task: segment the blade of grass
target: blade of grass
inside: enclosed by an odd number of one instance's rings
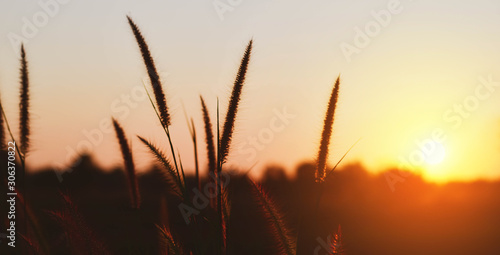
[[[6,126],[10,137],[12,141],[15,145],[16,150],[18,154],[19,156],[20,154],[20,159],[23,169],[24,167],[24,157],[22,156],[22,152],[19,147],[14,137],[11,129],[7,118],[2,105],[0,101],[0,107],[1,113],[5,122],[5,126]]]
[[[355,146],[361,139],[361,138],[357,140],[346,152],[335,165],[330,171],[329,170],[325,176],[325,179],[333,172],[342,161],[347,155]]]
[[[187,190],[187,187],[185,175],[184,170],[181,159],[180,152],[178,155],[179,159],[179,163],[182,176],[184,185],[186,188]]]
[[[199,172],[198,152],[197,147],[197,143],[196,132],[193,118],[191,118],[192,136],[194,150],[195,166],[195,174],[196,180],[198,187],[199,190],[201,190],[201,184]]]
[[[195,167],[195,177],[198,190],[201,190],[201,184],[199,172],[198,154],[197,145],[197,140],[196,131],[193,118],[189,118],[185,109],[185,107],[183,103],[182,102],[183,110],[184,114],[190,134],[192,140],[194,153]]]
[[[173,146],[172,140],[170,134],[168,126],[166,126],[162,125],[164,131],[167,136],[169,142],[170,148],[170,149],[174,163],[175,168],[177,172],[177,175],[180,176],[179,170],[175,153]],[[144,83],[143,83],[146,93],[153,108],[157,116],[161,123],[161,118],[148,91]]]

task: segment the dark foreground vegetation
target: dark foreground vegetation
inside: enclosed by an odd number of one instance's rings
[[[349,165],[330,176],[331,185],[327,185],[321,201],[319,215],[308,223],[317,222],[315,232],[325,234],[317,237],[317,254],[327,254],[328,239],[341,227],[342,243],[345,254],[500,254],[499,236],[500,232],[500,182],[451,183],[441,186],[426,183],[416,176],[410,176],[392,192],[388,186],[385,176],[368,174],[361,165]],[[88,254],[85,249],[91,246],[99,246],[113,254],[159,254],[166,249],[156,224],[169,221],[174,223],[169,228],[179,242],[189,246],[193,240],[201,240],[190,235],[191,223],[187,225],[178,206],[179,200],[169,191],[160,171],[154,169],[139,176],[139,184],[142,201],[141,210],[131,209],[127,189],[127,180],[122,169],[104,172],[98,169],[87,156],[80,163],[72,172],[64,173],[61,183],[54,171],[47,170],[28,175],[26,183],[31,212],[37,220],[38,228],[52,254]],[[231,215],[227,231],[227,254],[276,254],[278,248],[264,213],[260,210],[249,180],[240,174],[232,174],[227,187],[230,192]],[[289,179],[282,168],[272,167],[265,171],[261,183],[283,216],[284,223],[291,230],[292,235],[296,234],[306,208],[312,206],[315,165],[303,163],[296,171],[296,176]],[[202,226],[198,233],[205,236],[206,246],[210,246],[211,237],[210,226]],[[67,212],[73,214],[63,223],[53,212]],[[69,208],[63,197],[68,197],[72,204]],[[187,181],[194,184],[194,178],[187,177]],[[88,245],[82,250],[77,250],[80,245]],[[1,208],[6,208],[3,196]],[[0,253],[9,254],[10,249]],[[1,229],[6,229],[3,221]]]

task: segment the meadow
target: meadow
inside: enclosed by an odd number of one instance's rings
[[[450,183],[442,186],[427,183],[418,176],[410,174],[397,186],[398,192],[393,192],[388,188],[385,175],[370,175],[360,163],[339,167],[348,150],[334,166],[328,164],[336,110],[342,84],[340,76],[334,80],[329,98],[324,109],[316,109],[325,114],[315,162],[307,162],[297,167],[295,178],[289,178],[281,167],[268,167],[261,180],[254,180],[245,173],[227,167],[227,161],[233,150],[232,144],[234,133],[238,128],[237,117],[245,92],[245,80],[252,57],[253,39],[246,44],[234,81],[227,109],[219,109],[219,98],[200,98],[199,107],[203,117],[203,129],[197,130],[192,118],[186,117],[191,137],[176,137],[175,141],[186,140],[192,143],[195,167],[193,176],[183,167],[182,156],[178,151],[171,132],[172,114],[163,85],[148,44],[134,20],[126,17],[150,82],[144,86],[156,117],[151,123],[159,124],[164,132],[164,139],[129,133],[126,127],[110,115],[116,137],[116,146],[123,158],[122,167],[107,172],[95,165],[91,155],[81,155],[74,170],[62,175],[62,180],[50,169],[33,173],[25,167],[29,157],[31,132],[37,127],[31,124],[30,103],[29,56],[21,45],[19,124],[19,138],[14,136],[3,108],[0,124],[2,179],[9,186],[10,165],[15,165],[16,221],[16,248],[6,246],[2,237],[2,254],[300,254],[498,254],[500,250],[496,237],[500,234],[499,206],[496,198],[500,195],[500,182]],[[157,160],[157,164],[139,175],[136,165],[137,157],[132,152],[132,145],[146,147]],[[6,195],[2,192],[2,229],[7,229],[10,223],[6,210],[9,206]],[[200,146],[206,147],[206,156],[198,153]],[[206,158],[207,165],[198,163],[201,157]],[[8,146],[8,141],[15,141],[15,146]]]

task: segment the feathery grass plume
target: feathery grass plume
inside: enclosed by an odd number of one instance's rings
[[[167,246],[169,255],[180,255],[185,254],[181,252],[181,247],[179,247],[179,245],[174,239],[170,232],[165,227],[161,227],[157,225],[155,226],[159,229],[160,236],[160,240],[164,242],[162,243]]]
[[[162,124],[165,127],[171,125],[170,119],[170,115],[168,111],[165,94],[164,94],[160,78],[155,65],[147,44],[137,25],[134,22],[128,15],[127,17],[128,21],[140,49],[151,83],[155,97]]]
[[[104,243],[101,241],[87,224],[76,206],[68,195],[61,193],[63,200],[63,206],[61,211],[57,211],[51,212],[51,214],[63,229],[69,242],[70,254],[82,255],[87,254],[111,254]]]
[[[203,97],[200,94],[200,98],[202,109],[204,125],[205,135],[206,148],[207,152],[208,172],[209,176],[215,176],[216,174],[217,163],[215,147],[214,140],[214,136],[212,128],[212,125],[209,113]],[[217,202],[217,197],[215,197],[210,199],[210,201],[212,208],[216,208]],[[210,179],[210,183],[211,182],[217,185],[216,181]]]
[[[334,120],[334,116],[337,102],[338,98],[339,91],[340,75],[336,81],[329,101],[323,128],[320,144],[317,162],[316,176],[316,181],[323,182],[325,177],[325,171],[328,154],[328,148],[330,143],[330,139],[332,132],[332,128]]]
[[[329,253],[327,254],[336,255],[341,255],[345,254],[345,249],[343,244],[342,237],[341,227],[339,224],[337,233],[335,233],[331,239],[329,250]]]
[[[208,167],[209,173],[214,173],[214,172],[216,168],[216,159],[215,152],[214,137],[212,129],[212,126],[209,113],[205,103],[203,97],[200,96],[201,103],[203,115],[205,133],[208,163]]]
[[[144,138],[140,136],[137,136],[141,142],[145,144],[148,147],[155,157],[162,165],[165,169],[168,176],[168,179],[172,181],[172,185],[173,185],[171,188],[174,193],[179,196],[182,197],[183,184],[182,183],[179,175],[169,161],[164,153],[156,146]]]
[[[160,114],[159,114],[149,93],[146,87],[145,86],[145,90],[149,100],[156,114],[162,125],[169,142],[170,148],[170,149],[174,163],[175,168],[178,176],[179,176],[179,170],[176,158],[175,153],[173,146],[172,139],[169,131],[169,127],[162,124],[164,123],[161,120]]]
[[[4,125],[5,126],[3,114],[0,113],[0,151],[5,151],[6,149],[5,136],[6,138],[5,129]],[[0,99],[0,109],[3,113],[3,107]]]
[[[23,154],[26,154],[28,150],[30,142],[30,133],[29,102],[29,87],[28,66],[26,58],[26,53],[23,45],[21,45],[21,61],[20,78],[21,82],[20,99],[20,122],[19,126],[20,130],[20,148]]]
[[[253,41],[251,39],[247,46],[238,71],[234,84],[223,128],[223,132],[220,141],[221,143],[219,155],[219,164],[223,164],[228,154],[236,117],[242,89],[243,87],[248,66],[250,59]]]
[[[128,180],[128,184],[130,195],[131,203],[131,207],[135,209],[140,209],[140,195],[136,173],[132,155],[129,145],[124,133],[123,129],[117,121],[113,117],[112,119],[113,124],[117,137],[121,150],[124,161],[125,169],[127,173]]]
[[[251,186],[257,202],[263,212],[266,219],[271,227],[272,232],[276,244],[280,251],[280,254],[285,254],[290,255],[295,254],[295,250],[293,246],[293,242],[290,237],[290,231],[286,227],[283,221],[282,216],[272,202],[268,195],[261,187],[251,180],[249,179]]]

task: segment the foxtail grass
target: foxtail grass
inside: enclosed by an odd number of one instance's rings
[[[155,98],[156,103],[156,107],[147,89],[146,90],[148,97],[168,138],[171,152],[175,167],[178,172],[179,170],[171,136],[169,131],[169,127],[171,124],[171,118],[168,109],[165,96],[160,78],[156,67],[153,59],[150,52],[149,47],[144,38],[140,30],[133,20],[127,15],[127,19],[135,38],[141,52],[142,57],[148,73]]]
[[[20,79],[21,83],[20,96],[20,116],[19,120],[20,148],[24,155],[26,154],[29,148],[30,142],[30,127],[29,106],[30,102],[29,89],[28,64],[26,58],[26,54],[25,49],[23,44],[21,47],[21,58]]]
[[[315,175],[317,182],[323,182],[325,178],[325,171],[329,150],[330,139],[332,134],[332,129],[336,107],[337,102],[338,98],[339,90],[340,77],[338,77],[333,88],[328,105],[327,111],[325,116],[323,129],[320,144],[317,161],[317,167]]]
[[[123,129],[117,121],[113,118],[112,120],[113,124],[123,157],[126,173],[127,173],[128,185],[130,195],[130,199],[131,207],[135,209],[139,209],[141,201],[140,199],[140,195],[136,173],[136,172],[132,155],[129,144],[125,136]]]
[[[242,59],[240,65],[233,87],[230,100],[225,119],[222,136],[220,139],[221,146],[220,144],[219,159],[219,164],[224,163],[228,154],[235,124],[236,117],[240,100],[242,89],[244,84],[249,63],[251,55],[253,40],[250,41],[247,46]]]
[[[339,225],[336,234],[335,232],[332,238],[331,236],[331,240],[329,250],[329,255],[344,255],[345,253],[345,248],[343,243],[342,236],[341,225]]]
[[[161,227],[157,225],[156,226],[159,231],[160,237],[160,239],[167,248],[168,251],[167,254],[172,255],[183,255],[182,249],[179,244],[179,243],[174,240],[174,238],[170,232],[166,227]]]
[[[18,153],[21,160],[22,166],[21,177],[22,175],[21,193],[26,201],[28,200],[26,192],[26,178],[25,157],[28,151],[30,143],[30,127],[29,104],[30,100],[29,85],[29,75],[28,66],[25,49],[23,43],[21,46],[21,59],[20,78],[21,86],[20,90],[19,115],[19,125],[20,145],[18,149]],[[28,222],[29,221],[25,220],[24,225],[26,232],[28,226]],[[27,212],[26,203],[23,207],[25,215]]]
[[[141,52],[143,60],[145,65],[151,82],[161,120],[163,126],[170,126],[170,116],[167,105],[166,100],[165,94],[164,94],[159,74],[156,67],[148,46],[141,32],[138,27],[132,19],[128,15],[127,17],[128,21],[136,40]]]
[[[167,126],[163,126],[163,128],[168,139],[170,147],[170,149],[174,163],[174,166],[176,170],[177,174],[177,176],[180,176],[179,172],[179,168],[177,162],[174,147],[173,149],[173,144],[172,139],[170,135],[169,127]],[[145,88],[146,93],[155,112],[157,116],[161,123],[161,118],[159,114],[147,89]],[[184,176],[184,174],[182,171],[182,176]]]
[[[6,138],[4,118],[3,114],[1,113],[0,112],[0,151],[4,151],[7,149],[5,140]],[[3,107],[0,99],[0,108],[1,112],[2,112],[3,112]]]
[[[218,229],[217,240],[218,254],[225,254],[226,250],[226,220],[224,217],[223,200],[222,196],[223,190],[220,179],[220,173],[222,170],[222,166],[228,155],[234,129],[236,117],[243,87],[251,55],[253,40],[250,40],[246,48],[237,73],[227,111],[223,128],[222,135],[220,135],[219,124],[219,102],[217,102],[217,136],[218,140],[217,145],[217,165],[216,172],[217,202],[216,202],[218,217]]]
[[[293,246],[293,242],[290,236],[290,232],[283,221],[283,217],[274,204],[267,193],[259,185],[254,182],[250,180],[252,190],[254,194],[256,200],[268,223],[271,228],[272,232],[271,233],[274,239],[274,242],[279,250],[279,254],[294,255],[295,253],[295,249]]]
[[[158,161],[159,161],[166,171],[168,179],[172,181],[172,185],[171,190],[177,195],[181,196],[185,189],[184,185],[178,172],[174,168],[171,164],[166,155],[156,146],[152,143],[141,136],[137,136],[140,141],[148,147]]]
[[[209,113],[203,97],[200,94],[200,98],[203,116],[204,127],[205,135],[205,139],[207,155],[208,172],[209,176],[217,176],[215,171],[217,166],[216,158],[216,154],[214,140],[214,136],[212,128],[212,125]],[[216,198],[210,198],[212,208],[216,208]],[[216,184],[216,180],[212,182]]]
[[[214,138],[210,116],[206,105],[204,99],[200,95],[200,98],[202,109],[204,125],[205,135],[206,148],[207,152],[208,171],[213,174],[216,168],[216,155],[215,151]]]

